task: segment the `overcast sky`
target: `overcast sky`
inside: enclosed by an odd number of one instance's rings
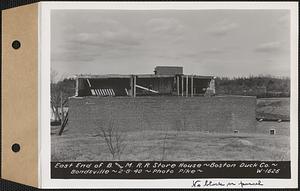
[[[163,65],[172,66],[183,66],[185,74],[211,75],[233,77],[265,74],[276,76],[290,76],[290,34],[289,10],[206,10],[188,11],[164,10],[146,11],[102,10],[53,10],[51,14],[51,67],[65,77],[76,74],[128,74],[153,73],[154,67]]]

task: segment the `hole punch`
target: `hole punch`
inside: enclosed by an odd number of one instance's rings
[[[12,43],[12,47],[15,49],[19,49],[21,46],[21,45],[20,41],[16,40],[15,39]]]
[[[19,152],[20,150],[20,145],[16,143],[12,145],[12,151],[15,152]]]

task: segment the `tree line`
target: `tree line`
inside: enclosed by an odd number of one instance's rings
[[[240,77],[234,78],[222,77],[218,77],[215,79],[216,91],[217,94],[244,95],[262,97],[290,97],[290,78],[286,77],[261,76],[250,76],[248,77]]]

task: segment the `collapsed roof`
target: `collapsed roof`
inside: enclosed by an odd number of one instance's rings
[[[134,96],[132,97],[141,96],[169,95],[186,96],[200,96],[208,93],[215,94],[214,80],[214,76],[186,75],[183,74],[183,67],[165,67],[161,66],[155,68],[155,74],[122,75],[117,74],[97,75],[76,75],[76,96],[80,97],[89,96]]]

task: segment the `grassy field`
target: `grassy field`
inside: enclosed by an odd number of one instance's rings
[[[290,148],[289,129],[289,122],[257,122],[257,133],[241,133],[237,134],[213,133],[190,131],[154,131],[124,132],[118,136],[124,141],[118,142],[122,151],[113,157],[112,153],[107,144],[104,137],[100,135],[87,135],[83,136],[63,134],[62,136],[57,136],[58,128],[52,128],[51,145],[51,161],[86,161],[119,160],[142,161],[161,160],[170,161],[230,160],[274,160],[279,161],[286,160],[290,160],[289,153]],[[274,116],[283,115],[288,116],[289,112],[289,99],[259,99],[257,102],[257,113],[270,113]],[[276,129],[276,135],[269,135],[269,129]],[[117,147],[114,137],[112,135],[112,146]]]
[[[52,161],[71,161],[94,160],[98,161],[103,160],[160,160],[219,160],[289,160],[289,136],[281,135],[257,134],[227,134],[183,131],[157,132],[159,131],[146,131],[142,132],[132,132],[123,134],[124,140],[122,144],[125,148],[119,158],[113,158],[107,146],[105,139],[101,136],[85,136],[83,137],[67,135],[58,136],[56,134],[52,136]],[[262,122],[260,125],[264,123],[268,124],[277,122]]]

